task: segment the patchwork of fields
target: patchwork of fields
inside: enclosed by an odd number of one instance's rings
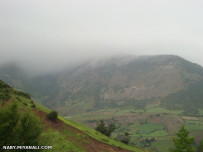
[[[159,152],[168,151],[169,148],[174,146],[172,140],[175,136],[175,134],[182,125],[185,125],[186,128],[190,130],[190,135],[194,137],[198,143],[202,139],[203,135],[203,110],[200,110],[200,114],[197,116],[184,116],[183,111],[179,110],[169,110],[164,108],[157,105],[149,105],[142,110],[138,109],[130,108],[121,109],[117,108],[113,109],[106,109],[95,111],[86,112],[86,113],[78,115],[66,116],[72,119],[81,122],[93,128],[95,128],[97,121],[102,120],[108,123],[116,123],[116,129],[112,135],[113,138],[117,138],[118,135],[124,132],[128,132],[130,135],[130,144],[136,146],[143,147]]]

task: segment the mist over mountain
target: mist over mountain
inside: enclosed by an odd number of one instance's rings
[[[26,75],[20,67],[12,65],[5,65],[0,67],[0,76],[3,80],[16,88],[24,90],[31,93],[32,97],[37,99],[46,106],[58,109],[62,113],[72,113],[75,109],[88,110],[92,110],[100,108],[109,107],[129,106],[132,105],[136,107],[144,107],[149,102],[159,102],[166,99],[169,95],[173,95],[182,91],[185,91],[192,86],[202,82],[203,76],[203,68],[180,57],[171,55],[161,55],[159,56],[119,56],[97,60],[90,60],[85,62],[81,62],[71,67],[55,72],[30,77]],[[195,107],[202,105],[198,103],[192,102],[193,98],[189,98]],[[82,102],[85,106],[78,105]]]
[[[202,54],[203,45],[202,42],[203,37],[202,30],[203,23],[202,19],[203,13],[202,9],[203,3],[200,1],[180,1],[180,2],[168,0],[163,1],[161,0],[146,0],[142,1],[134,0],[125,1],[119,0],[114,0],[110,1],[106,0],[101,1],[87,0],[64,1],[62,0],[55,1],[43,0],[45,1],[36,0],[32,2],[25,0],[18,0],[14,2],[8,1],[0,1],[0,12],[0,42],[0,64],[11,62],[20,62],[26,68],[36,73],[49,72],[58,69],[65,68],[67,64],[91,58],[98,58],[104,56],[117,55],[125,53],[137,55],[148,55],[171,54],[175,54],[193,62],[203,65]]]

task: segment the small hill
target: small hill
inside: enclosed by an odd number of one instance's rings
[[[108,152],[126,152],[130,151],[141,152],[145,150],[140,149],[130,146],[124,144],[109,138],[92,129],[86,127],[80,124],[66,119],[61,116],[60,115],[55,123],[47,119],[46,115],[50,112],[50,110],[35,102],[33,102],[29,94],[14,89],[0,80],[0,103],[1,107],[0,110],[5,107],[9,104],[15,102],[18,106],[20,111],[24,113],[33,113],[40,118],[43,126],[43,132],[40,137],[40,141],[42,145],[48,145],[53,146],[53,149],[49,151],[58,152],[58,151],[63,152],[96,152],[94,151],[101,152],[105,151]],[[50,150],[45,150],[48,151]]]

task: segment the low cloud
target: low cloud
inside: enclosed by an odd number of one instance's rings
[[[187,0],[182,1],[170,0],[141,0],[110,0],[104,0],[100,1],[90,0],[42,0],[29,1],[25,0],[17,0],[15,1],[7,0],[5,1],[0,1],[0,64],[8,62],[20,62],[27,66],[39,71],[48,71],[62,68],[73,62],[78,62],[92,58],[100,58],[108,56],[124,54],[145,55],[170,54],[178,55],[197,63],[203,65],[202,53],[203,47],[202,38],[203,40],[203,9],[203,2],[198,0],[191,1]]]

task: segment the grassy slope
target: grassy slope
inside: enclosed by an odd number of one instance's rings
[[[42,118],[41,118],[46,129],[43,132],[41,138],[41,142],[45,145],[50,145],[54,146],[52,151],[78,151],[83,152],[87,151],[87,147],[86,149],[84,145],[88,145],[92,144],[93,140],[91,138],[95,139],[101,142],[101,144],[104,143],[109,144],[107,145],[104,144],[100,147],[104,146],[104,149],[101,149],[101,151],[122,151],[122,149],[126,149],[132,151],[140,152],[144,151],[144,150],[124,144],[118,141],[109,138],[101,134],[93,129],[85,127],[85,126],[80,124],[73,121],[68,120],[61,116],[58,116],[62,123],[62,128],[66,128],[67,129],[55,129],[57,128],[57,124],[51,124],[51,128],[50,126],[50,122],[46,122],[45,118],[43,117],[46,115],[42,115]],[[28,95],[22,92],[14,90],[7,85],[1,81],[0,82],[0,103],[4,106],[10,102],[14,102],[15,101],[17,103],[21,110],[30,112],[34,110],[36,114],[37,113],[48,113],[50,110],[41,105],[37,103],[34,103],[36,105],[36,109],[32,108],[33,103],[29,97]],[[73,129],[69,128],[63,126],[69,125],[74,127]],[[96,142],[99,148],[100,143]],[[81,130],[84,133],[80,133]],[[77,128],[76,131],[74,128]],[[115,147],[119,147],[120,148],[115,148]],[[107,146],[110,145],[112,146]]]

